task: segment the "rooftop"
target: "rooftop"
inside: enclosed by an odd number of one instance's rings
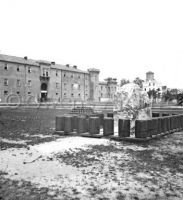
[[[24,57],[20,57],[12,56],[8,55],[0,54],[0,61],[3,61],[7,62],[20,64],[27,65],[36,66],[40,66],[40,62],[41,64],[50,65],[51,68],[54,68],[63,70],[67,71],[71,71],[75,72],[88,74],[88,71],[84,71],[79,69],[78,70],[76,66],[68,66],[59,64],[55,64],[55,62],[51,62],[43,60],[36,60],[30,59],[26,56]]]
[[[0,54],[0,61],[4,61],[13,63],[22,64],[30,65],[39,66],[39,65],[35,60],[29,59],[25,56],[26,57],[20,57],[12,56],[8,55]]]
[[[146,72],[146,74],[153,74],[155,73],[151,71],[147,71],[149,72]]]

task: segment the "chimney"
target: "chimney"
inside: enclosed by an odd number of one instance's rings
[[[77,69],[77,66],[75,65],[72,67],[75,69]]]
[[[53,65],[55,65],[55,62],[53,61],[50,63]]]
[[[23,58],[26,60],[29,58],[26,56]]]

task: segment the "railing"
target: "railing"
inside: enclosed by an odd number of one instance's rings
[[[40,76],[40,80],[43,81],[49,81],[50,79],[50,77],[48,76]]]

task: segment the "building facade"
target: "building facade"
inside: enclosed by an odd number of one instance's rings
[[[154,75],[154,73],[150,71],[146,73],[146,79],[143,83],[143,90],[147,92],[151,90],[153,90],[158,91],[158,92],[161,97],[163,89],[163,88],[161,83],[155,80]]]
[[[20,102],[35,102],[40,101],[44,102],[47,101],[51,102],[72,101],[100,101],[102,95],[106,96],[108,92],[101,92],[101,84],[99,80],[99,76],[100,70],[93,68],[86,70],[88,71],[79,70],[77,66],[63,65],[57,64],[54,62],[50,62],[42,60],[33,60],[26,57],[18,57],[0,54],[0,99],[1,103],[9,101],[8,99],[19,99]],[[113,79],[108,81],[104,87],[105,89],[109,84],[111,88],[115,84]],[[111,98],[114,94],[115,90],[111,89],[110,94]]]
[[[111,100],[113,101],[115,97],[115,94],[117,90],[117,79],[115,78],[108,77],[110,78],[106,78],[105,81],[99,83],[99,95],[100,101],[111,101]]]

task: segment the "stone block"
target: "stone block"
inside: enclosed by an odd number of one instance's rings
[[[130,120],[120,119],[119,118],[118,125],[118,136],[121,137],[130,137]]]
[[[149,120],[136,120],[135,123],[135,137],[138,138],[145,138],[149,136],[148,130],[149,132],[148,126]]]
[[[87,132],[87,119],[83,116],[78,116],[77,119],[77,126],[76,130],[77,128],[77,133],[80,133],[78,134],[83,133]]]
[[[89,120],[89,133],[92,134],[99,134],[100,132],[100,122],[99,117],[90,117]]]
[[[64,119],[65,122],[64,125],[65,123],[64,127],[64,131],[65,133],[69,133],[73,131],[72,128],[72,116],[65,116]]]
[[[103,135],[105,136],[114,135],[114,119],[112,118],[106,117],[104,118],[103,127]]]
[[[56,116],[56,131],[64,131],[64,123],[65,121],[64,118],[65,120],[64,116]]]

